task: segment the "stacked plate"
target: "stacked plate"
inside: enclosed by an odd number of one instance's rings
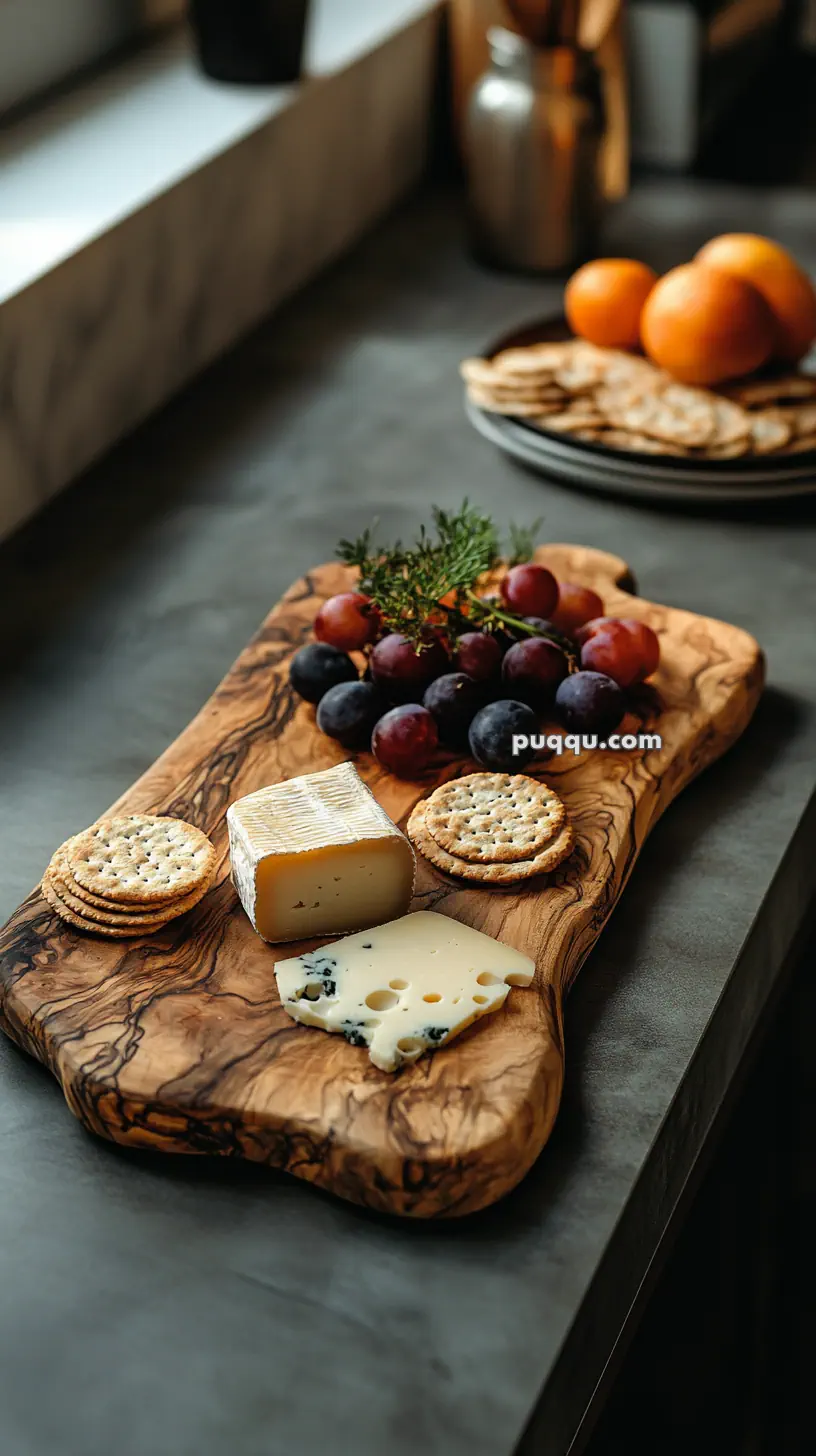
[[[465,409],[476,430],[508,455],[543,474],[567,483],[616,495],[677,501],[723,502],[775,499],[816,493],[816,450],[793,455],[767,456],[717,460],[665,455],[644,455],[547,431],[543,423],[534,426],[523,419],[494,413],[465,398]],[[505,349],[564,337],[564,321],[549,319],[499,339],[484,352],[488,358]]]

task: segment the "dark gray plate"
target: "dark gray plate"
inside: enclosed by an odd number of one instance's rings
[[[590,442],[580,441],[533,426],[522,419],[486,412],[466,399],[466,412],[479,433],[517,460],[547,475],[572,484],[621,495],[677,500],[746,501],[816,493],[816,450],[776,459],[758,457],[742,460],[705,461],[671,456],[647,456]],[[493,342],[485,353],[489,357],[506,348],[567,338],[570,333],[563,317],[549,318],[511,332]]]

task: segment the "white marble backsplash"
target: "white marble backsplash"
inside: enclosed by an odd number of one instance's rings
[[[75,250],[0,303],[0,538],[7,534],[312,275],[341,252],[421,177],[426,158],[438,35],[439,7],[413,5],[414,14],[373,48],[332,73],[317,75],[269,109],[270,115],[205,163],[151,196],[96,238]]]

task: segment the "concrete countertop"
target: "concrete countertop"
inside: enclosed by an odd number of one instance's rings
[[[375,1217],[263,1168],[133,1154],[93,1140],[76,1125],[49,1074],[5,1041],[0,1045],[1,1245],[0,1360],[4,1447],[10,1456],[222,1456],[309,1456],[326,1450],[350,1456],[509,1456],[514,1449],[566,1456],[624,1325],[813,896],[816,750],[816,511],[811,504],[699,514],[606,500],[546,483],[499,458],[464,422],[456,363],[501,331],[558,307],[558,286],[482,273],[463,254],[455,201],[437,193],[414,202],[0,550],[3,590],[0,722],[2,918],[36,882],[56,843],[94,819],[186,724],[289,581],[377,515],[384,535],[410,535],[436,502],[454,506],[465,493],[504,522],[544,516],[541,537],[601,546],[628,558],[644,595],[736,622],[759,637],[769,656],[769,689],[752,727],[730,756],[688,790],[659,825],[568,1003],[566,1096],[552,1141],[527,1179],[503,1204],[458,1224],[423,1226]],[[669,181],[638,189],[611,220],[608,247],[668,266],[718,230],[749,226],[777,234],[816,266],[816,197]]]

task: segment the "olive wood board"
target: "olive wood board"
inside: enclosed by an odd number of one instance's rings
[[[600,551],[564,545],[538,548],[536,556],[560,577],[596,587],[609,614],[646,618],[661,634],[662,664],[626,724],[662,734],[662,748],[633,752],[590,751],[551,759],[538,770],[564,799],[576,830],[576,851],[555,873],[511,889],[465,887],[419,858],[414,908],[435,909],[483,930],[536,959],[537,973],[531,989],[512,988],[502,1011],[482,1019],[448,1046],[391,1075],[374,1068],[365,1049],[292,1021],[279,1004],[273,964],[320,942],[271,948],[254,933],[230,883],[224,812],[232,800],[269,783],[329,766],[349,756],[317,730],[313,708],[297,699],[288,685],[288,658],[307,639],[320,602],[353,582],[350,571],[337,563],[321,566],[290,588],[194,721],[114,807],[117,812],[160,812],[190,819],[213,837],[219,856],[217,883],[197,907],[153,936],[110,941],[71,929],[34,890],[0,933],[0,1026],[56,1075],[71,1109],[86,1128],[125,1146],[161,1151],[239,1156],[277,1167],[371,1209],[421,1217],[462,1215],[487,1206],[516,1186],[543,1149],[556,1119],[564,1076],[563,997],[611,913],[651,827],[684,786],[726,750],[746,728],[762,691],[763,661],[757,642],[737,627],[640,600],[623,590],[631,579],[624,561]],[[387,812],[403,827],[415,802],[440,782],[473,769],[472,761],[445,755],[416,782],[400,781],[361,753],[356,764]]]

